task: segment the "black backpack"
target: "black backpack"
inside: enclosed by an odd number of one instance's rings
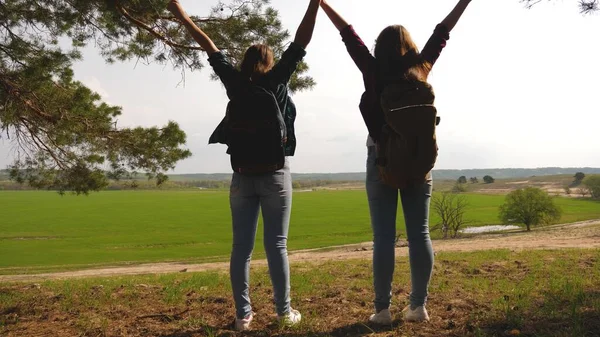
[[[257,174],[274,172],[284,167],[285,159],[284,147],[287,140],[286,126],[276,98],[272,91],[256,84],[246,83],[241,89],[231,100],[227,107],[225,131],[232,169],[236,172],[243,174]]]

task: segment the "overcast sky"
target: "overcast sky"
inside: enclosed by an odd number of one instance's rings
[[[474,0],[455,29],[430,78],[437,95],[436,105],[443,120],[437,131],[440,153],[436,169],[447,169],[564,166],[600,166],[599,114],[600,78],[600,15],[583,16],[578,13],[577,0],[566,0],[540,4],[528,11],[518,0]],[[84,52],[84,60],[74,66],[76,77],[101,95],[109,104],[123,106],[123,115],[118,119],[121,126],[149,126],[166,124],[170,119],[178,122],[188,135],[188,146],[194,156],[177,164],[175,173],[203,173],[230,172],[229,159],[222,145],[207,145],[209,136],[224,114],[227,99],[221,84],[210,80],[210,68],[186,75],[185,86],[178,85],[182,74],[167,67],[129,63],[107,65],[91,45]],[[317,85],[313,91],[298,93],[293,97],[299,111],[296,125],[298,144],[296,156],[292,160],[292,171],[305,173],[364,171],[367,132],[357,106],[363,89],[361,74],[350,59],[338,33],[322,11],[306,58]],[[372,46],[378,33],[389,24],[404,24],[421,48],[435,28],[456,3],[448,0],[371,0],[330,0],[331,4],[352,24],[368,46]],[[293,36],[308,4],[307,0],[272,0],[272,5],[279,10],[284,24]],[[203,15],[217,2],[210,0],[180,0],[189,13]],[[0,167],[6,167],[12,160],[9,143],[0,139]]]

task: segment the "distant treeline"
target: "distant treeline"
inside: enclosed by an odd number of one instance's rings
[[[491,176],[495,179],[504,179],[527,178],[534,176],[565,175],[574,175],[578,172],[582,172],[587,175],[600,174],[600,168],[569,168],[550,167],[546,168],[526,169],[478,169],[456,170],[434,170],[434,180],[455,180],[462,176],[482,178],[487,175]],[[179,174],[169,175],[169,180],[164,184],[159,189],[228,189],[231,179],[231,173],[219,173],[215,174]],[[296,173],[292,174],[295,189],[303,189],[321,187],[330,185],[357,182],[363,182],[365,178],[365,172],[354,172],[352,173],[322,173],[316,174]],[[135,180],[112,181],[107,189],[112,190],[141,189],[158,189],[154,181],[148,181],[143,174],[138,176]],[[29,190],[28,186],[23,186],[9,180],[8,172],[0,169],[0,190]]]
[[[586,174],[600,174],[600,168],[592,168],[588,167],[580,168],[570,168],[549,167],[545,168],[526,169],[522,168],[486,169],[445,170],[433,170],[434,179],[443,180],[455,180],[462,176],[482,178],[487,175],[499,179],[528,178],[534,176],[562,175],[566,174],[573,175],[578,172],[582,172]],[[365,172],[353,172],[351,173],[292,173],[293,181],[333,181],[337,182],[346,181],[364,181],[365,177]],[[231,173],[225,174],[195,174],[173,175],[169,176],[171,181],[231,180]]]
[[[521,168],[499,169],[477,169],[455,170],[434,170],[434,179],[451,180],[455,180],[462,176],[471,177],[476,177],[481,178],[487,175],[491,176],[496,179],[529,178],[535,176],[568,175],[574,175],[578,172],[582,172],[587,175],[596,174],[600,174],[600,168],[592,168],[588,167],[580,168],[570,168],[548,167],[546,168],[525,169]]]
[[[210,180],[188,181],[168,181],[159,186],[153,181],[143,180],[124,180],[120,181],[111,181],[105,190],[153,190],[198,189],[228,189],[230,185],[230,180]],[[295,180],[293,183],[293,189],[307,189],[327,186],[335,184],[352,183],[353,181],[316,180],[315,180]],[[0,190],[34,190],[26,185],[21,185],[12,181],[5,180],[0,182]]]

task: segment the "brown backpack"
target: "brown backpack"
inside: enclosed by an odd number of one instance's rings
[[[427,82],[412,80],[405,80],[387,85],[381,93],[381,103],[386,123],[383,128],[381,136],[377,145],[377,164],[382,181],[390,186],[401,189],[411,185],[423,183],[430,178],[430,173],[434,166],[438,155],[438,148],[436,140],[436,125],[440,122],[434,105],[435,95],[431,86]]]

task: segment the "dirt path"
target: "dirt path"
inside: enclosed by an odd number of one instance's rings
[[[437,240],[433,242],[435,252],[448,252],[475,251],[497,249],[509,249],[513,250],[534,249],[594,248],[600,248],[600,219],[554,226],[528,233],[524,232],[517,232],[498,234],[487,234],[465,239],[449,240]],[[191,264],[185,263],[157,263],[118,267],[52,273],[21,275],[0,275],[0,282],[31,282],[62,279],[92,277],[107,277],[123,275],[158,274],[162,273],[193,272],[219,270],[228,270],[229,262],[219,262],[217,263]],[[323,249],[306,250],[290,252],[290,259],[292,263],[306,262],[317,263],[322,261],[335,260],[371,258],[372,250],[372,242],[334,247]],[[406,256],[408,252],[407,247],[397,247],[396,252],[397,256]],[[266,265],[266,260],[256,260],[252,262],[253,266]]]

